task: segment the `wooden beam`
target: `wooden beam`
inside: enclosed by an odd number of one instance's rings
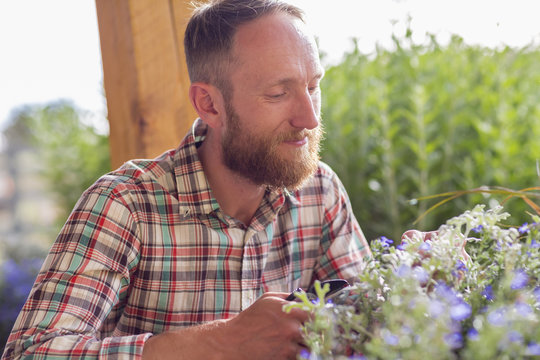
[[[107,98],[108,118],[110,126],[111,163],[114,169],[127,160],[135,158],[153,158],[168,149],[176,147],[197,116],[188,99],[189,81],[184,57],[183,36],[186,24],[190,15],[189,0],[96,0],[102,54],[105,92]]]

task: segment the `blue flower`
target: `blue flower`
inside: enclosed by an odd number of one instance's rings
[[[307,349],[302,349],[300,352],[300,358],[302,359],[306,359],[306,360],[310,359],[311,354],[310,353]]]
[[[429,313],[431,317],[436,318],[440,315],[445,311],[445,307],[443,303],[441,301],[435,300],[431,300],[428,306]]]
[[[536,356],[540,355],[540,344],[533,342],[531,342],[527,347],[525,355]]]
[[[384,247],[389,247],[392,243],[393,245],[394,241],[384,236],[381,236],[380,239],[381,245]]]
[[[495,326],[501,326],[505,325],[506,321],[505,318],[506,313],[506,309],[504,307],[491,311],[487,316],[487,318],[488,322]]]
[[[399,337],[395,335],[390,332],[384,332],[383,337],[384,341],[389,345],[393,346],[397,346],[399,343]]]
[[[413,272],[414,276],[420,284],[425,284],[428,282],[429,278],[430,277],[428,273],[423,267],[417,266],[418,267],[414,267]]]
[[[487,300],[491,301],[494,299],[494,295],[493,290],[491,285],[487,285],[483,291],[482,291],[481,295],[485,297]]]
[[[512,290],[516,290],[521,289],[526,286],[529,280],[529,278],[525,271],[521,270],[516,270],[514,273],[514,278],[513,278],[510,286]]]
[[[518,229],[519,233],[521,234],[525,234],[529,232],[528,223],[525,223],[521,225]]]
[[[470,305],[463,301],[459,303],[452,306],[451,305],[450,311],[450,315],[453,320],[457,321],[461,321],[467,319],[472,313],[472,309]]]
[[[453,332],[455,333],[451,333],[444,336],[444,341],[448,344],[451,349],[455,349],[459,348],[463,346],[463,338],[460,332]]]
[[[540,248],[540,244],[538,241],[537,243],[535,239],[532,239],[531,243],[529,247],[532,248]]]
[[[510,342],[520,342],[524,339],[523,338],[522,334],[517,331],[513,330],[507,333],[507,337]]]
[[[401,244],[400,244],[395,247],[399,250],[405,250],[407,243],[404,241],[402,241]]]
[[[437,284],[435,288],[435,294],[439,297],[443,299],[447,302],[451,304],[457,304],[462,301],[451,287],[447,285],[443,282],[442,281],[438,283]]]
[[[536,301],[540,303],[540,287],[536,287],[534,291],[533,292],[534,296],[536,297]]]
[[[460,260],[458,260],[458,263],[457,261],[455,269],[458,271],[468,271],[468,269],[464,263]]]
[[[515,309],[521,316],[526,317],[533,313],[533,310],[531,306],[525,303],[521,302],[516,302],[515,307]]]
[[[419,250],[423,251],[428,252],[431,250],[431,246],[428,242],[424,242],[420,245]]]
[[[479,234],[483,232],[483,226],[481,225],[479,225],[471,229],[474,232]]]
[[[404,264],[401,264],[395,271],[396,275],[399,277],[408,277],[411,273],[411,268],[408,266]]]
[[[475,328],[471,328],[467,333],[467,338],[470,340],[477,340],[479,338],[479,334],[477,330]]]

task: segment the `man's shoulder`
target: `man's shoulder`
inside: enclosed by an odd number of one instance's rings
[[[176,183],[174,173],[174,159],[176,150],[169,150],[158,157],[153,159],[135,159],[125,162],[121,167],[102,176],[87,190],[92,191],[109,192],[113,191],[117,193],[139,191],[151,191],[159,189],[159,191],[174,192],[176,188]]]
[[[327,187],[342,186],[338,176],[332,168],[327,164],[322,161],[319,161],[318,167],[314,174],[306,184],[308,186],[320,186]]]

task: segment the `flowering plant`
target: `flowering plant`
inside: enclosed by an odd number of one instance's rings
[[[499,207],[488,210],[481,204],[475,208],[447,221],[429,241],[414,235],[405,239],[397,246],[393,247],[393,241],[384,237],[374,240],[371,244],[373,255],[355,284],[332,301],[324,299],[326,290],[316,283],[318,301],[311,302],[304,294],[299,294],[300,302],[287,306],[286,310],[297,306],[313,312],[313,318],[304,325],[304,336],[307,349],[299,358],[306,359],[513,359],[540,356],[540,216],[532,215],[533,222],[519,227],[505,227],[500,223],[509,216]]]

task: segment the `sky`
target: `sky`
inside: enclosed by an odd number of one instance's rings
[[[69,100],[99,123],[106,118],[106,102],[102,85],[103,79],[95,0],[0,0],[0,129],[5,126],[13,109],[29,104],[44,104],[61,99]],[[319,40],[320,48],[328,55],[327,62],[338,62],[344,52],[351,49],[351,38],[356,36],[361,52],[372,53],[376,45],[391,46],[391,33],[403,33],[410,15],[414,41],[423,42],[426,32],[437,35],[442,44],[453,34],[459,34],[468,43],[495,47],[503,45],[524,46],[531,43],[540,44],[540,22],[537,15],[540,11],[540,2],[535,0],[301,0],[289,0],[304,9],[308,16],[310,26]]]

